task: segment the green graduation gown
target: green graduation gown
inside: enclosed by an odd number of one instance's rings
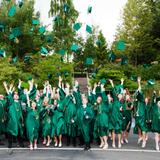
[[[0,100],[0,134],[4,133],[5,131],[6,115],[6,101],[4,100]]]
[[[33,109],[28,107],[27,109],[26,124],[26,132],[28,140],[33,142],[34,139],[38,139],[39,125],[39,114],[38,110],[33,110]]]
[[[77,109],[72,99],[71,95],[67,96],[63,102],[64,109],[64,113],[65,127],[65,134],[72,137],[76,137],[76,132],[77,126],[75,120],[77,112]]]
[[[79,107],[78,112],[77,110],[77,115],[76,120],[77,118],[78,129],[83,137],[84,138],[84,142],[87,143],[91,142],[90,141],[90,124],[94,116],[94,113],[92,108],[88,103],[87,106],[84,107],[83,105]]]
[[[22,138],[23,134],[23,118],[22,109],[19,101],[14,101],[11,94],[9,94],[8,99],[9,103],[8,101],[9,106],[7,108],[8,112],[7,113],[7,124],[6,129],[8,134],[10,134],[14,136],[16,136],[20,135]]]
[[[53,138],[54,136],[58,136],[62,134],[64,129],[64,120],[63,109],[63,105],[61,101],[57,101],[57,106],[54,106],[53,104],[52,110],[51,125],[51,137]]]

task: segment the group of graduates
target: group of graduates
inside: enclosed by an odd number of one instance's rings
[[[90,144],[94,140],[99,141],[99,147],[103,149],[108,149],[108,137],[111,139],[112,147],[116,149],[116,135],[118,135],[118,148],[121,148],[124,143],[128,143],[128,138],[133,118],[135,118],[135,123],[134,132],[138,134],[138,144],[142,143],[142,148],[145,148],[148,137],[148,132],[155,132],[155,147],[157,151],[159,150],[160,134],[160,96],[154,91],[153,96],[150,98],[144,96],[141,87],[141,79],[138,77],[138,88],[135,93],[131,96],[128,90],[123,87],[124,80],[122,78],[120,85],[114,85],[113,81],[109,80],[112,87],[112,91],[108,93],[106,91],[103,83],[94,84],[93,88],[89,86],[87,94],[81,94],[78,82],[75,81],[72,89],[68,83],[64,84],[63,80],[60,76],[57,87],[52,87],[47,80],[45,83],[43,90],[38,90],[36,85],[33,79],[28,81],[29,85],[29,89],[22,86],[22,81],[19,79],[18,90],[11,84],[3,83],[4,87],[6,91],[6,95],[0,95],[0,135],[5,134],[8,140],[8,147],[11,150],[15,138],[19,143],[20,147],[24,147],[24,140],[28,139],[30,150],[37,149],[37,142],[40,143],[40,140],[43,139],[43,145],[50,146],[53,141],[55,147],[62,147],[62,136],[66,138],[67,147],[71,141],[74,147],[78,139],[80,141],[80,145],[84,145],[84,150],[90,150]]]

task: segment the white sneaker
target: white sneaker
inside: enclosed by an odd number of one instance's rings
[[[114,144],[111,145],[113,146],[111,147],[116,148],[116,145]]]
[[[104,145],[103,150],[109,149],[108,148],[108,143]]]
[[[121,148],[122,146],[120,142],[118,145],[118,148]]]
[[[137,144],[140,144],[142,140],[142,138],[139,138]]]
[[[159,145],[156,145],[156,151],[159,151],[160,150]]]
[[[60,149],[62,146],[62,142],[60,142],[58,146]]]
[[[145,148],[146,146],[146,141],[143,141],[142,144],[142,148]]]
[[[44,145],[47,143],[45,139],[43,142],[43,146]]]
[[[57,147],[58,146],[58,142],[55,142],[54,146]]]
[[[124,144],[124,142],[125,141],[121,140],[121,144]]]
[[[37,144],[35,144],[34,147],[34,149],[37,149]]]
[[[126,139],[124,139],[125,143],[128,144],[128,140]]]
[[[32,151],[33,150],[33,146],[31,144],[30,146],[30,150]]]
[[[102,142],[99,147],[102,148],[104,147],[104,142]]]

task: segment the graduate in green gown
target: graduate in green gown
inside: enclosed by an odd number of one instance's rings
[[[160,149],[160,145],[159,147],[160,143],[159,145],[160,139],[160,96],[159,98],[156,94],[156,92],[154,92],[152,103],[152,115],[153,113],[152,120],[152,130],[155,134],[155,143],[156,147],[155,147],[158,152]]]
[[[146,132],[146,142],[148,139],[148,132],[151,132],[152,122],[152,106],[151,102],[150,97],[146,97],[145,100],[145,118]]]
[[[113,99],[112,110],[110,124],[111,122],[110,127],[112,126],[112,147],[114,148],[116,147],[115,142],[115,134],[118,134],[118,148],[121,148],[122,145],[121,144],[122,133],[123,117],[123,113],[125,110],[123,99],[123,94],[122,92],[123,88],[123,84],[124,80],[122,78],[121,80],[121,84],[118,91],[117,91],[115,86],[114,85],[112,80],[109,80],[113,89],[112,88]]]
[[[40,117],[42,130],[42,137],[44,138],[43,143],[43,144],[47,146],[47,147],[50,146],[51,140],[51,115],[52,117],[51,110],[51,105],[49,105],[49,98],[47,97],[45,97],[43,102],[43,106],[40,113]]]
[[[128,143],[128,138],[131,127],[132,121],[133,106],[133,103],[130,95],[128,91],[127,91],[125,95],[126,110],[124,112],[124,121],[123,125],[124,129],[123,131],[121,143],[123,144],[124,142],[127,143]]]
[[[67,146],[71,145],[70,144],[71,139],[74,147],[75,146],[76,146],[77,126],[75,119],[76,118],[77,110],[75,103],[75,99],[72,93],[72,91],[70,91],[70,87],[69,84],[66,84],[65,93],[66,96],[65,97],[64,102],[63,100],[64,112],[65,128],[65,134],[67,137]]]
[[[58,91],[56,94],[55,91],[54,92],[54,100],[52,106],[52,108],[51,113],[52,111],[51,123],[52,127],[51,125],[51,135],[52,139],[54,136],[54,142],[55,142],[54,146],[56,147],[59,146],[57,147],[62,147],[62,136],[64,128],[64,115],[63,113],[64,109],[62,101],[61,102],[60,97]],[[54,89],[53,89],[54,91],[56,89]]]
[[[6,120],[6,115],[7,117],[6,112],[6,100],[5,100],[3,95],[0,94],[0,145],[4,144],[1,142],[1,137],[3,133],[4,135],[6,128],[5,130],[6,126],[5,128]]]
[[[145,116],[145,100],[144,95],[141,88],[141,78],[139,77],[137,81],[138,81],[138,90],[136,92],[136,97],[137,103],[135,107],[136,107],[135,123],[135,127],[139,128],[138,129],[138,137],[139,135],[138,142],[139,145],[142,140],[142,148],[145,148],[146,144],[146,131]]]
[[[85,143],[85,147],[84,150],[89,150],[90,148],[90,125],[92,120],[94,116],[94,113],[92,108],[88,102],[88,100],[85,95],[82,95],[82,104],[79,108],[77,112],[77,118],[76,116],[77,121],[76,119],[78,126],[78,128],[83,137]]]
[[[26,126],[26,134],[28,139],[30,143],[30,150],[37,149],[37,142],[39,131],[39,114],[38,110],[36,106],[36,102],[35,101],[31,101],[30,103],[29,95],[27,91],[26,94],[27,100],[28,104],[27,102],[28,105],[26,109],[26,122],[25,120]]]
[[[7,98],[7,116],[6,131],[8,135],[8,148],[12,148],[13,137],[17,137],[18,141],[19,141],[19,145],[22,147],[24,147],[23,142],[23,128],[24,124],[22,110],[21,103],[20,105],[18,93],[14,91],[16,89],[12,86],[14,85],[12,83],[8,89],[7,84],[8,83],[4,82],[4,86],[8,95]]]
[[[106,96],[105,89],[103,84],[101,84],[101,97],[100,94],[97,98],[96,107],[97,105],[97,111],[95,123],[94,128],[94,133],[95,137],[99,137],[101,142],[100,144],[100,148],[107,149],[108,149],[108,144],[107,139],[108,141],[109,125],[109,120],[108,116],[109,110],[108,101],[108,97]]]

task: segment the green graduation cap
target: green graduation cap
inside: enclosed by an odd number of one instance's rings
[[[8,15],[9,17],[13,17],[15,15],[16,11],[16,6],[12,6],[9,10]]]
[[[107,81],[106,80],[105,78],[104,78],[100,80],[100,83],[105,85]]]
[[[19,60],[17,59],[19,58],[16,57],[12,58],[12,63],[14,63],[14,64]]]
[[[33,19],[32,20],[32,24],[35,25],[39,25],[40,24],[39,20]]]
[[[25,56],[24,59],[24,63],[28,63],[30,60],[30,56]]]
[[[131,80],[136,82],[138,77],[135,75],[131,75],[130,80],[131,78]]]
[[[65,77],[69,76],[69,75],[68,71],[64,71],[64,75]]]
[[[18,27],[14,27],[16,28],[12,28],[12,33],[14,36],[15,37],[19,37],[21,34],[21,29]]]
[[[90,33],[91,35],[92,33],[92,27],[88,25],[86,25],[86,32]]]
[[[96,44],[99,48],[102,44],[101,40],[97,40],[96,43]]]
[[[143,66],[146,70],[147,69],[150,67],[150,64],[143,64]]]
[[[91,58],[87,58],[85,64],[88,65],[92,65],[93,63],[93,59]]]
[[[24,0],[19,0],[18,3],[19,7],[21,8],[22,7],[24,2],[22,1]]]
[[[117,42],[117,49],[120,51],[124,51],[126,48],[125,42],[122,40],[121,40]]]
[[[60,16],[56,16],[55,18],[54,16],[54,22],[59,22],[60,20]]]
[[[39,32],[42,34],[45,33],[46,29],[43,25],[42,27],[39,28]]]
[[[4,49],[0,49],[0,57],[5,57],[6,56],[5,51]]]
[[[33,79],[31,75],[28,77],[28,81],[32,80]]]
[[[48,79],[52,79],[52,74],[48,74],[47,78],[48,76]]]
[[[92,6],[89,6],[88,9],[88,13],[89,15],[92,11]]]
[[[2,24],[0,24],[0,32],[4,32],[5,26]]]
[[[49,53],[47,49],[46,48],[42,46],[41,48],[41,52],[40,50],[41,54],[45,54],[45,55]]]
[[[128,64],[128,58],[126,57],[122,57],[121,64],[121,65],[125,65]]]
[[[151,85],[155,85],[155,80],[151,79],[147,81],[147,84],[153,86]]]
[[[49,36],[46,36],[47,43],[52,43],[53,41],[53,39],[51,35],[47,35]]]
[[[64,4],[64,12],[68,13],[66,12],[68,12],[70,8],[68,4]]]
[[[73,27],[74,30],[77,31],[81,28],[81,23],[75,23]]]
[[[72,44],[71,49],[71,51],[76,52],[79,48],[80,47],[76,44]]]
[[[65,54],[65,50],[64,49],[60,49],[58,52],[58,54],[60,54],[62,56],[66,55]]]
[[[116,55],[112,52],[110,52],[108,56],[110,62],[114,62],[116,58]]]

